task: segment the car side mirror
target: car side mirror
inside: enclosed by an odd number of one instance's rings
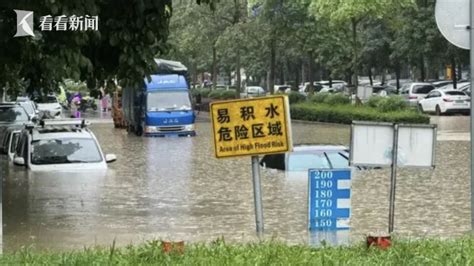
[[[115,154],[106,154],[105,157],[106,163],[111,163],[117,160],[117,158]]]
[[[20,166],[24,166],[25,164],[24,158],[22,157],[15,157],[13,161],[14,165]]]

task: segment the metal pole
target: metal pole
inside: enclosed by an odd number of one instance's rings
[[[388,231],[390,235],[393,232],[394,228],[394,223],[395,203],[396,181],[397,170],[398,150],[398,126],[396,123],[394,126],[394,132],[393,143],[392,154],[391,177],[390,191],[389,206],[389,226]]]
[[[255,210],[256,226],[256,230],[258,235],[260,236],[264,231],[263,209],[262,200],[261,186],[260,175],[260,169],[259,160],[258,156],[252,156],[252,174],[253,178],[254,198]]]
[[[471,92],[471,101],[470,105],[471,107],[470,123],[471,131],[470,129],[471,152],[471,194],[471,230],[474,230],[474,110],[473,112],[474,100],[473,96],[474,91],[473,87],[474,75],[474,36],[473,32],[474,28],[474,5],[473,1],[469,1],[470,3],[470,29],[469,27],[470,35],[470,78],[471,84],[470,82]]]

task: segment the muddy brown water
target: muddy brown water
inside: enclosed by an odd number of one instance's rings
[[[92,128],[106,153],[116,153],[118,158],[106,173],[56,173],[34,174],[8,165],[2,160],[3,196],[3,242],[5,250],[15,250],[23,246],[34,246],[41,249],[70,249],[96,245],[109,245],[115,240],[118,245],[137,243],[152,239],[184,240],[188,242],[208,242],[223,236],[228,242],[243,242],[256,240],[250,158],[218,160],[214,158],[209,122],[202,121],[197,124],[198,136],[193,138],[138,138],[108,124],[95,124]],[[440,141],[437,146],[436,170],[399,170],[395,230],[398,235],[409,237],[458,237],[470,231],[469,143],[464,141]],[[307,180],[291,178],[283,172],[262,168],[263,201],[266,237],[301,244],[308,243],[307,222]],[[376,232],[386,232],[388,215],[389,170],[357,172],[353,180],[352,201],[351,240],[360,241],[365,234]],[[322,125],[293,123],[293,143],[336,144],[349,145],[349,126]]]

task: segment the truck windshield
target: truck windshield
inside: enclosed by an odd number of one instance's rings
[[[189,96],[188,91],[158,91],[156,92],[152,92],[148,93],[147,98],[147,110],[150,112],[162,111],[179,110],[187,111],[191,110],[191,104]]]

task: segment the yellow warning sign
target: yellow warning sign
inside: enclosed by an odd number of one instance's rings
[[[212,120],[215,151],[216,158],[220,158],[277,153],[283,153],[291,150],[291,128],[288,99],[285,95],[277,96],[226,101],[217,102],[211,103],[210,109]]]

